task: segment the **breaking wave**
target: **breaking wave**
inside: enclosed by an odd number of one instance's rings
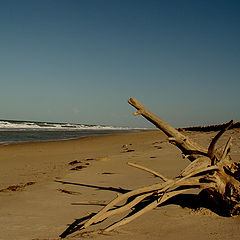
[[[0,120],[0,145],[6,145],[14,143],[32,142],[55,141],[59,141],[80,138],[88,136],[94,136],[110,134],[114,133],[127,132],[132,132],[146,130],[144,129],[132,128],[97,125],[76,124],[68,123],[54,123],[44,122],[24,121]]]
[[[0,120],[0,131],[14,130],[15,131],[20,130],[18,131],[31,130],[50,130],[68,130],[66,131],[75,130],[123,130],[127,130],[131,128],[123,127],[106,126],[100,125],[90,125],[82,124],[62,123],[54,123],[44,122],[24,121],[4,120]]]

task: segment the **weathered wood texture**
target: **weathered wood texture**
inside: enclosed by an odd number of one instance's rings
[[[145,108],[140,102],[131,97],[128,102],[138,110],[133,115],[140,114],[152,123],[169,137],[169,142],[177,146],[186,156],[192,162],[174,179],[168,179],[161,174],[155,171],[133,163],[128,163],[130,166],[138,168],[153,174],[161,179],[158,184],[137,189],[120,195],[109,203],[105,207],[92,217],[76,228],[82,230],[92,225],[100,222],[116,214],[132,210],[133,211],[121,220],[104,229],[103,231],[111,231],[118,227],[131,221],[146,212],[160,205],[174,196],[193,189],[200,189],[200,193],[201,199],[210,201],[215,210],[222,215],[227,216],[240,215],[240,163],[232,161],[230,153],[232,139],[231,136],[223,148],[216,149],[216,144],[219,139],[232,125],[233,121],[221,126],[221,130],[210,143],[208,149],[206,149],[196,143]],[[124,202],[124,204],[118,205]]]

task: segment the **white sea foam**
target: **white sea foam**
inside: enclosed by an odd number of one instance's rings
[[[5,145],[14,143],[27,142],[32,142],[55,141],[59,141],[79,138],[89,136],[93,136],[110,134],[120,132],[132,132],[146,130],[142,128],[135,128],[119,127],[96,125],[73,124],[69,123],[54,123],[42,122],[22,121],[0,120],[0,145]]]
[[[35,124],[30,122],[18,123],[13,123],[6,121],[0,121],[0,128],[5,129],[14,129],[29,128],[41,128],[41,127]]]
[[[120,127],[109,126],[95,125],[73,124],[69,123],[53,123],[41,122],[21,121],[13,121],[1,120],[0,123],[0,130],[68,130],[66,131],[73,130],[129,130],[134,128]]]

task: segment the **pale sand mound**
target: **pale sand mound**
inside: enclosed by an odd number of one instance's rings
[[[146,172],[127,166],[128,161],[140,164],[164,174],[167,178],[172,178],[178,175],[183,168],[188,164],[187,160],[183,159],[179,150],[168,143],[165,137],[160,131],[146,131],[148,132],[116,134],[110,136],[88,137],[84,139],[60,142],[21,144],[0,147],[0,161],[1,165],[0,174],[0,224],[1,228],[0,239],[6,240],[49,239],[56,239],[74,221],[100,209],[120,192],[159,182],[159,179]],[[190,193],[181,197],[181,203],[176,201],[160,207],[138,218],[134,221],[106,235],[91,232],[106,226],[120,217],[113,218],[88,229],[84,236],[95,239],[149,239],[153,240],[162,239],[166,240],[173,239],[239,239],[240,231],[240,217],[225,218],[218,215],[205,208],[194,209],[190,207],[193,195]],[[222,144],[230,134],[234,133],[232,156],[235,160],[240,159],[240,134],[238,129],[227,131],[222,140]],[[197,142],[206,147],[214,133],[195,133],[187,133]],[[82,234],[78,231],[67,237],[67,239],[80,239]]]

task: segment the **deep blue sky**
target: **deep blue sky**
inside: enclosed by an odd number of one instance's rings
[[[177,127],[181,126],[219,123],[231,120],[240,121],[240,1],[201,0],[72,0],[0,0],[0,119],[13,119],[112,125],[142,127],[151,125],[141,118],[132,116],[133,108],[126,102],[130,96],[138,99],[153,112]]]

